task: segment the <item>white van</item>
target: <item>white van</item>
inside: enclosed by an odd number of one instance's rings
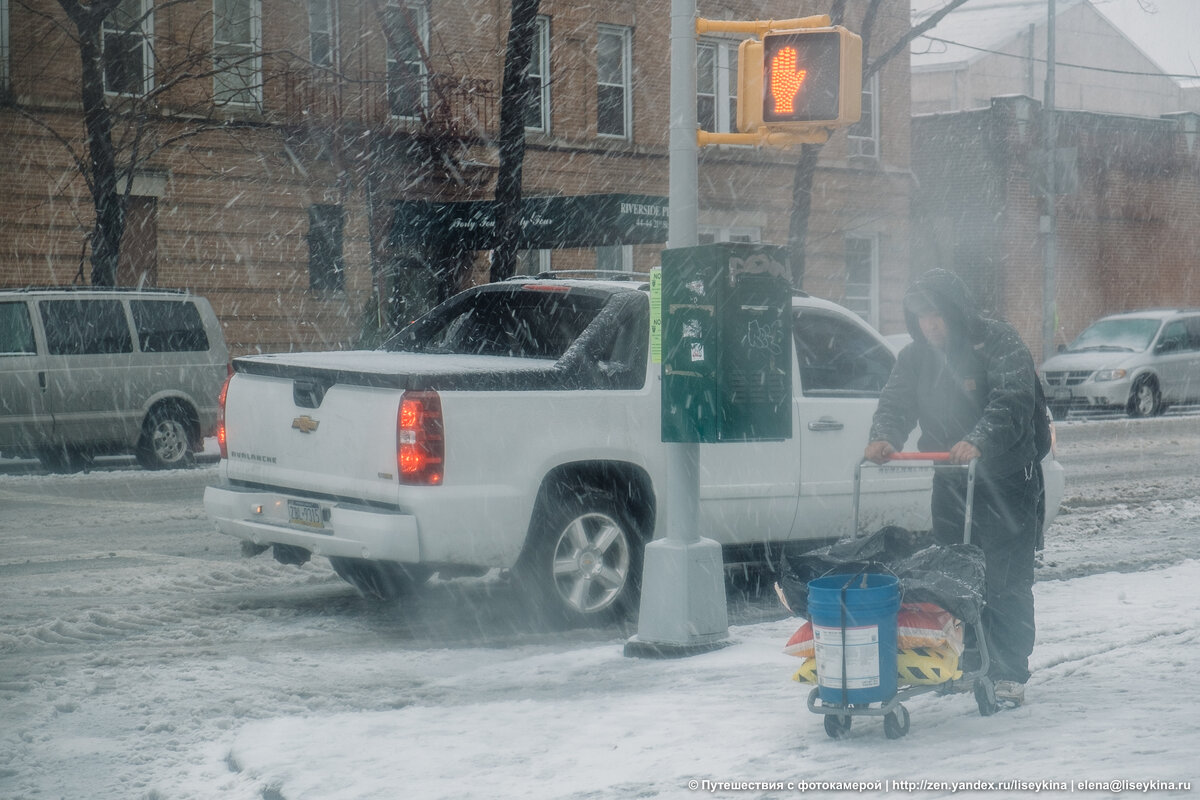
[[[82,288],[0,290],[0,455],[37,457],[49,471],[75,471],[95,455],[133,452],[146,469],[159,469],[185,465],[215,428],[220,390],[229,368],[229,356],[218,320],[207,300],[180,291]]]

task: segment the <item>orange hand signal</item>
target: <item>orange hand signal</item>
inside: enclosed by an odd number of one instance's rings
[[[782,47],[771,60],[770,92],[775,102],[775,114],[790,114],[794,112],[794,100],[804,81],[808,70],[797,70],[797,50],[792,47]]]

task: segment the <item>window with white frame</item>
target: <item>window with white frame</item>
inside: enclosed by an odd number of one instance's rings
[[[105,91],[114,94],[141,95],[150,90],[152,77],[152,7],[149,0],[121,0],[111,13],[105,17],[102,27],[102,54]]]
[[[535,275],[552,272],[551,259],[551,249],[539,249],[537,250],[522,250],[517,252],[517,264],[515,272],[520,275]]]
[[[540,15],[536,19],[536,28],[527,81],[528,90],[525,112],[525,125],[527,130],[550,133],[550,19]]]
[[[220,105],[229,104],[256,106],[261,103],[261,9],[259,0],[214,0],[214,37],[213,56],[214,78],[214,102]]]
[[[736,132],[737,114],[737,87],[738,43],[716,39],[704,39],[697,44],[697,114],[700,129],[711,132],[729,133]]]
[[[596,270],[603,272],[633,272],[633,245],[613,245],[611,246],[601,246],[596,248]]]
[[[859,315],[872,326],[878,326],[878,236],[856,236],[845,239],[845,277],[844,306]]]
[[[336,7],[333,0],[309,0],[310,60],[314,66],[329,69],[334,68],[336,63],[337,35]]]
[[[849,128],[848,133],[849,155],[878,158],[880,153],[879,96],[879,73],[877,72],[863,83],[862,98],[862,111],[860,120]]]
[[[632,31],[629,27],[601,24],[598,30],[597,63],[598,88],[597,101],[597,132],[599,136],[629,139],[632,133],[631,116],[631,53]]]
[[[747,226],[727,226],[699,225],[698,230],[698,244],[710,244],[720,242],[757,243],[761,241],[761,232],[759,228]]]
[[[386,15],[387,61],[387,89],[390,112],[395,117],[418,118],[425,106],[427,97],[426,79],[428,68],[423,54],[428,52],[429,32],[428,14],[424,6],[413,2],[389,2]]]

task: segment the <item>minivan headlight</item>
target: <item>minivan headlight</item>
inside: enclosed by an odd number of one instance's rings
[[[1093,375],[1093,380],[1097,382],[1101,382],[1117,380],[1124,378],[1127,374],[1127,370],[1123,369],[1107,369],[1098,371]]]

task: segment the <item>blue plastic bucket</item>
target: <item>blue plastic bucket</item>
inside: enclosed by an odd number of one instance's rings
[[[819,695],[823,703],[842,705],[889,701],[897,692],[897,617],[900,606],[899,580],[892,575],[859,573],[824,576],[809,582],[808,606],[813,627]]]

